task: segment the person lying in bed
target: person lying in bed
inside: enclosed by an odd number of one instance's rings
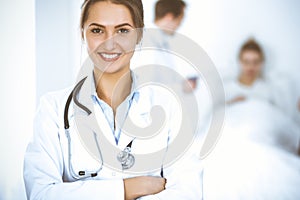
[[[253,39],[250,39],[244,43],[241,48],[239,54],[239,58],[240,72],[237,79],[229,82],[225,84],[226,94],[226,100],[228,104],[230,104],[246,100],[248,98],[257,98],[268,101],[271,101],[271,95],[269,87],[263,77],[263,67],[265,59],[263,50],[259,44]]]
[[[225,118],[221,136],[217,144],[211,153],[205,160],[203,175],[203,199],[218,200],[229,200],[278,199],[300,199],[300,160],[297,151],[300,156],[300,132],[297,126],[286,112],[281,112],[273,95],[275,92],[283,98],[286,97],[270,82],[265,80],[262,75],[264,60],[264,55],[261,47],[253,40],[249,40],[243,44],[239,53],[240,69],[240,73],[238,77],[230,82],[225,87],[227,102],[230,106],[226,110],[226,118]],[[292,109],[296,109],[295,105]],[[274,90],[271,90],[271,85]]]

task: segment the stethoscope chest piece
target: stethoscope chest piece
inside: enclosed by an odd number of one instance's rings
[[[123,151],[120,152],[117,156],[118,161],[121,163],[123,171],[124,170],[130,169],[134,164],[135,162],[135,160],[134,156],[130,153],[131,149],[130,147],[126,147]]]

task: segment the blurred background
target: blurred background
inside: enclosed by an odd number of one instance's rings
[[[1,136],[0,145],[1,150],[0,157],[1,162],[0,171],[0,199],[26,199],[22,176],[23,160],[24,152],[32,134],[32,120],[40,97],[47,92],[64,88],[70,86],[75,81],[76,75],[82,61],[82,54],[83,48],[79,30],[80,8],[83,0],[54,0],[50,1],[42,0],[14,0],[8,1],[0,0],[0,13],[1,35],[0,39],[1,87],[2,94],[1,101],[1,121],[0,132]],[[187,6],[185,18],[179,32],[187,36],[199,44],[208,54],[215,64],[224,80],[236,75],[238,71],[237,55],[241,44],[250,37],[254,37],[264,48],[266,55],[266,69],[268,77],[279,84],[284,83],[293,87],[294,98],[291,102],[291,107],[296,106],[296,100],[300,95],[300,79],[299,75],[300,63],[299,55],[300,49],[300,1],[296,0],[277,1],[271,0],[196,0],[186,0]],[[146,27],[153,22],[155,0],[144,0]]]

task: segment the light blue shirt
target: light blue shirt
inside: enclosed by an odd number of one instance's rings
[[[135,90],[136,83],[136,79],[135,74],[131,73],[132,80],[132,84],[131,91],[130,93],[122,103],[117,107],[116,112],[116,120],[117,118],[119,123],[115,123],[115,119],[114,115],[113,110],[108,104],[98,97],[96,90],[95,81],[93,75],[92,87],[92,91],[93,91],[92,95],[92,99],[95,105],[100,107],[109,125],[113,135],[114,135],[115,141],[117,146],[120,138],[122,128],[127,117],[127,116],[134,99],[137,103],[139,99],[139,92]]]

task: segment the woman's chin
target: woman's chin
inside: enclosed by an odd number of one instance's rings
[[[119,73],[123,71],[127,71],[127,67],[115,66],[110,66],[104,67],[106,68],[96,66],[97,70],[99,70],[99,72],[106,74],[115,74]]]

